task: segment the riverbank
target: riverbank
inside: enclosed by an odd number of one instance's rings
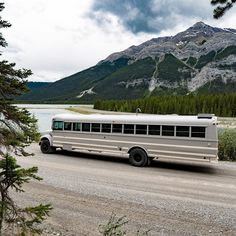
[[[102,110],[95,109],[94,110],[93,105],[78,105],[76,106],[71,106],[68,108],[66,108],[66,110],[79,113],[82,114],[133,114],[135,113],[125,112],[118,112]]]

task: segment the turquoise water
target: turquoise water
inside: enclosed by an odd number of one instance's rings
[[[38,121],[38,128],[39,132],[43,132],[51,129],[51,121],[53,116],[57,114],[64,113],[74,113],[65,109],[70,107],[72,105],[56,105],[32,104],[18,104],[17,106],[22,108],[26,108],[31,114],[33,114]],[[75,105],[72,106],[75,107]]]

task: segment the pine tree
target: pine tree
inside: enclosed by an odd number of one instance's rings
[[[213,17],[216,19],[217,19],[223,16],[227,10],[228,10],[233,7],[233,5],[236,1],[236,0],[211,0],[211,4],[215,6],[217,5],[218,6],[214,9],[213,13]]]
[[[13,105],[14,97],[27,91],[26,86],[26,78],[32,74],[30,70],[24,69],[15,69],[15,64],[1,59],[0,62],[0,195],[0,235],[2,235],[5,226],[8,226],[8,231],[15,227],[20,228],[21,235],[25,235],[30,233],[41,233],[35,226],[43,221],[48,214],[51,208],[51,206],[47,204],[34,207],[21,208],[17,206],[12,197],[10,196],[9,189],[15,190],[17,192],[23,192],[22,184],[29,182],[30,179],[42,180],[37,175],[37,167],[34,167],[26,169],[17,164],[17,159],[11,155],[29,155],[24,149],[25,147],[38,138],[37,127],[36,121],[26,109],[20,109],[16,106]],[[11,27],[10,23],[4,20],[3,21],[0,15],[0,29]],[[6,47],[7,43],[0,31],[0,47]],[[4,8],[4,3],[0,3],[0,13]],[[0,51],[0,55],[2,58],[2,54]]]

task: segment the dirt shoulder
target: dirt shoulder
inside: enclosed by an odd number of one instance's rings
[[[136,168],[128,164],[128,160],[123,158],[105,157],[72,153],[59,152],[51,155],[43,155],[35,143],[29,149],[37,155],[29,158],[19,158],[19,163],[25,167],[34,166],[39,166],[39,175],[45,179],[41,182],[33,182],[25,186],[26,193],[16,194],[15,197],[20,205],[29,205],[41,203],[51,203],[54,208],[44,225],[44,235],[89,235],[93,236],[100,235],[98,228],[100,224],[106,223],[113,212],[119,217],[125,215],[129,222],[126,226],[127,235],[136,235],[136,231],[140,228],[145,231],[151,229],[149,235],[182,235],[236,235],[236,163],[221,162],[217,164],[187,163],[182,162],[154,161],[149,168]]]

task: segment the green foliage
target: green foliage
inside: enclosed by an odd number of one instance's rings
[[[198,58],[191,57],[190,56],[186,62],[189,66],[194,67],[195,63],[196,65],[197,59]]]
[[[236,82],[229,79],[228,79],[226,84],[222,79],[220,75],[220,78],[217,78],[213,81],[211,81],[207,83],[201,87],[197,90],[196,89],[195,93],[200,94],[209,94],[232,93],[236,91]]]
[[[17,149],[21,148],[30,143],[38,137],[36,120],[32,117],[28,111],[24,109],[19,110],[16,106],[12,105],[13,100],[12,98],[17,95],[21,94],[27,91],[25,78],[32,74],[30,70],[22,69],[15,69],[15,63],[10,63],[4,60],[0,62],[0,155],[1,153],[1,145],[10,148]]]
[[[236,129],[226,129],[221,132],[219,132],[219,149],[218,154],[219,160],[228,161],[236,161]]]
[[[0,155],[4,155],[3,150],[6,149],[25,154],[22,148],[29,144],[33,141],[37,139],[38,135],[37,130],[37,125],[36,121],[30,114],[27,110],[23,109],[19,110],[16,106],[12,105],[13,101],[13,97],[21,94],[27,92],[26,83],[26,78],[32,74],[31,70],[25,69],[15,69],[15,63],[10,63],[5,60],[1,60],[0,63]],[[4,21],[0,16],[0,28],[10,27],[10,24],[6,21]],[[5,40],[0,33],[0,45],[4,47],[8,45]],[[0,2],[0,11],[4,10],[4,4]]]
[[[185,79],[191,78],[191,75],[192,69],[185,64],[180,60],[171,54],[166,54],[164,60],[158,63],[158,78],[162,79],[160,80],[165,80],[173,82],[174,81],[180,81],[183,79],[187,80]]]
[[[10,100],[2,99],[4,100],[0,100],[0,125],[1,123],[0,130],[0,154],[2,154],[1,147],[5,147],[9,150],[15,151],[16,155],[18,153],[25,154],[23,148],[28,145],[33,141],[38,140],[39,134],[37,131],[37,120],[33,117],[30,114],[26,109],[18,109],[16,106],[12,105]]]
[[[142,59],[135,62],[126,67],[123,68],[112,74],[103,81],[106,83],[115,80],[116,82],[133,80],[141,78],[150,78],[152,75],[155,69],[155,59],[154,61],[151,57],[147,57],[149,58]]]
[[[4,20],[2,20],[1,16],[0,18],[0,24],[1,28],[7,28],[11,26],[12,25],[8,22]],[[0,34],[0,45],[1,47],[5,47],[7,46],[7,42],[6,41],[3,37],[1,31]],[[5,8],[4,5],[4,3],[0,2],[0,12]],[[1,52],[0,54],[1,56]]]
[[[211,0],[211,4],[215,6],[216,5],[218,6],[214,9],[213,13],[213,17],[216,19],[217,19],[223,16],[227,10],[228,10],[233,7],[233,5],[236,1],[236,0]]]
[[[153,59],[149,57],[135,62],[127,66],[120,69],[108,76],[102,81],[94,88],[94,92],[98,94],[97,96],[101,99],[114,99],[112,98],[121,99],[128,99],[137,98],[143,96],[144,91],[148,89],[148,81],[152,76],[155,70],[156,63]],[[131,84],[136,81],[135,86]],[[112,87],[112,92],[110,91]],[[94,95],[93,98],[94,100]]]
[[[216,53],[215,51],[212,51],[208,53],[208,54],[200,56],[200,58],[198,60],[196,66],[195,64],[195,68],[200,69],[210,62],[213,61],[214,57],[215,57]]]
[[[95,102],[94,107],[96,109],[127,112],[135,112],[137,107],[141,108],[143,113],[160,114],[171,114],[190,115],[194,115],[198,113],[213,113],[219,116],[228,117],[236,117],[236,93],[231,94],[211,95],[199,95],[177,96],[165,96],[151,97],[143,99],[130,100],[112,101],[99,101]]]
[[[121,236],[126,235],[126,230],[122,228],[129,222],[126,220],[126,216],[123,216],[118,218],[117,219],[116,214],[112,213],[112,214],[107,224],[103,225],[99,225],[99,232],[104,236]]]
[[[38,89],[34,90],[27,94],[21,96],[16,99],[21,100],[30,101],[34,100],[39,101],[46,101],[50,102],[57,101],[77,100],[77,102],[82,99],[76,98],[80,93],[82,91],[95,86],[99,81],[101,81],[109,75],[123,67],[127,66],[129,58],[120,58],[112,62],[107,61],[101,62],[95,66],[82,71],[60,80],[45,87]]]
[[[50,204],[43,205],[43,204],[33,207],[20,208],[16,205],[11,197],[10,198],[9,191],[11,189],[17,192],[24,192],[22,187],[24,183],[28,183],[31,179],[40,180],[42,179],[38,176],[37,177],[38,168],[34,167],[26,169],[17,164],[16,159],[7,153],[0,161],[0,174],[1,178],[0,185],[0,192],[1,196],[0,207],[0,227],[2,231],[6,223],[9,231],[9,225],[11,225],[11,228],[17,228],[21,235],[29,235],[29,233],[35,233],[39,234],[42,232],[36,226],[41,223],[49,213],[52,208]]]
[[[50,82],[27,82],[26,85],[29,90],[32,90],[45,87],[50,85],[52,83]]]
[[[35,226],[43,221],[51,209],[50,204],[33,207],[21,208],[16,205],[10,195],[10,190],[20,193],[24,191],[22,187],[24,183],[28,183],[31,179],[38,180],[42,179],[36,175],[39,168],[35,167],[25,169],[18,165],[15,158],[8,154],[9,150],[13,154],[26,156],[31,154],[25,152],[24,147],[37,140],[39,136],[37,129],[37,122],[35,118],[31,116],[29,112],[25,109],[20,109],[13,105],[14,97],[27,91],[26,82],[27,84],[26,78],[32,74],[30,70],[24,69],[15,69],[15,63],[10,63],[5,60],[1,60],[0,63],[0,235],[2,235],[4,227],[8,227],[9,232],[9,225],[12,226],[11,229],[15,227],[20,229],[18,235],[27,235],[41,232]],[[0,28],[10,27],[10,24],[2,19],[0,15]],[[0,32],[0,46],[4,47],[8,45]],[[0,3],[0,13],[4,8],[3,3]]]
[[[166,96],[170,95],[168,96],[175,95],[184,95],[188,93],[188,90],[186,86],[183,86],[179,85],[179,87],[175,88],[169,88],[162,86],[161,86],[157,88],[152,91],[151,96]]]
[[[225,58],[231,55],[236,55],[236,46],[232,46],[234,45],[230,46],[229,46],[222,50],[218,51],[216,57],[215,55],[215,60],[220,60]]]
[[[104,236],[123,236],[127,233],[124,227],[129,222],[126,218],[126,216],[118,217],[117,217],[115,213],[112,213],[112,214],[108,222],[109,223],[107,223],[103,225],[99,225],[99,232]],[[146,230],[142,230],[141,227],[137,230],[136,235],[137,236],[148,236],[148,235],[151,230],[152,229]]]

